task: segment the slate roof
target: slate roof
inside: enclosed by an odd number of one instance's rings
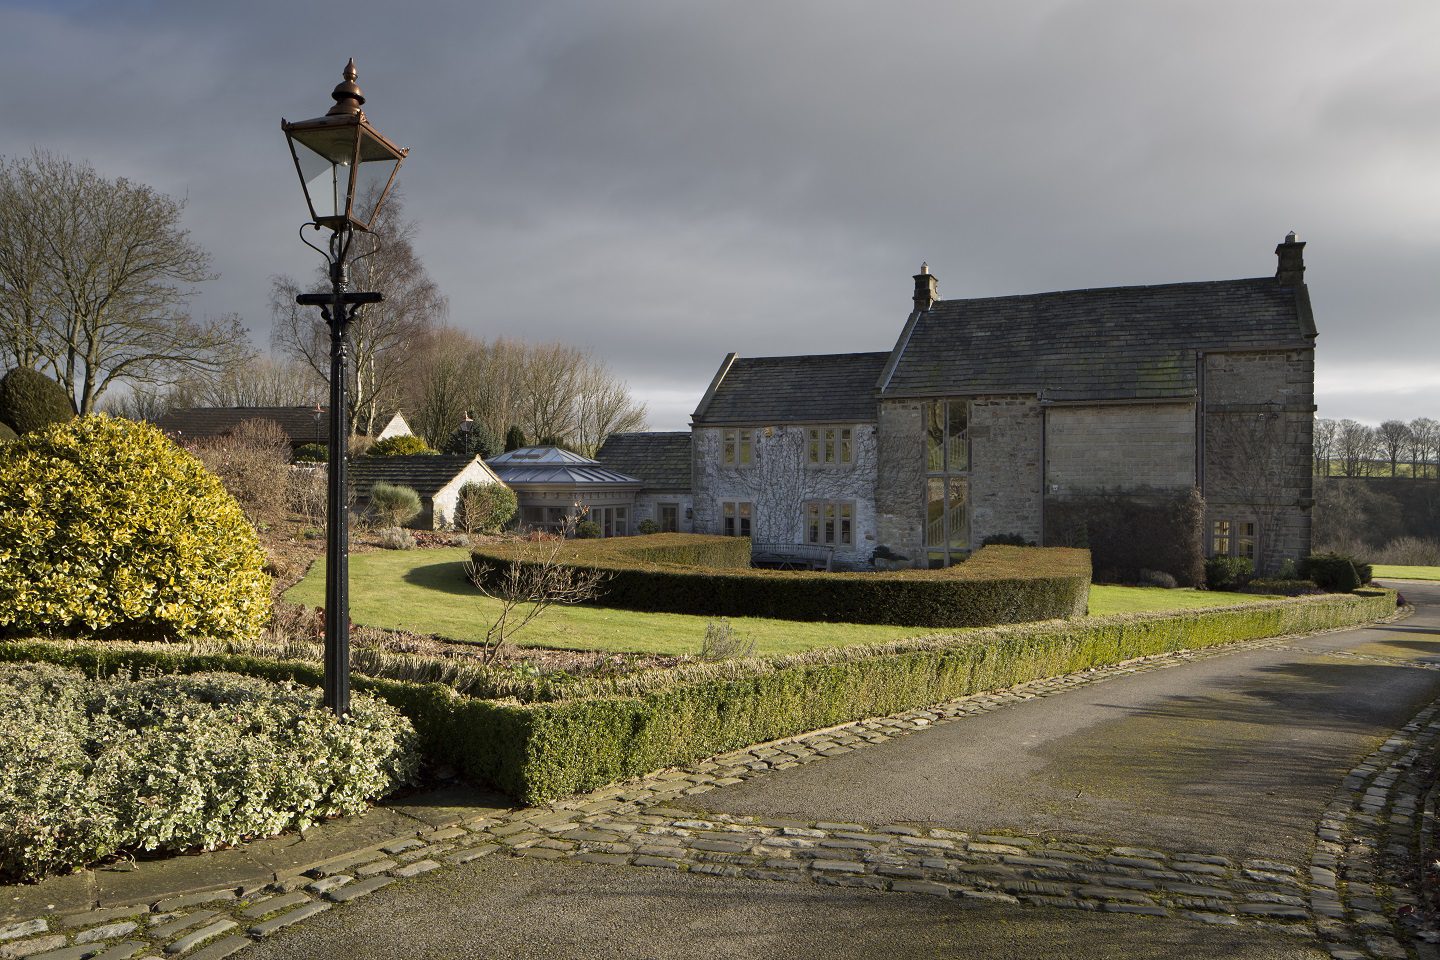
[[[356,457],[349,462],[348,476],[352,492],[357,499],[368,499],[371,489],[376,483],[383,482],[411,487],[423,498],[432,497],[477,458],[464,456],[426,455],[385,457]]]
[[[688,431],[678,432],[636,432],[612,434],[597,453],[597,459],[605,466],[639,478],[646,490],[690,492],[692,485],[692,452],[691,435]]]
[[[318,418],[315,406],[196,407],[173,410],[157,418],[154,422],[164,432],[182,441],[223,436],[243,422],[251,420],[269,420],[280,426],[294,446],[309,443],[326,443],[328,436],[328,407],[322,407]],[[397,415],[395,410],[377,415],[375,422],[377,430],[383,429]]]
[[[285,406],[281,407],[198,407],[173,410],[157,418],[154,423],[164,432],[182,441],[223,436],[243,422],[251,420],[270,420],[281,427],[294,445],[316,442],[325,443],[328,435],[328,415],[324,410],[317,419],[315,406]]]
[[[597,461],[573,452],[554,447],[527,447],[504,453],[488,460],[487,465],[508,485],[544,485],[581,486],[591,484],[627,484],[639,486],[642,482],[635,477],[606,467]]]
[[[1279,284],[1273,277],[1240,280],[1094,289],[982,299],[937,301],[902,335],[893,352],[895,369],[883,387],[883,396],[1025,393],[1056,401],[1193,397],[1197,392],[1196,353],[1208,350],[1309,348],[1314,331],[1303,289]]]
[[[735,358],[714,390],[695,412],[692,419],[696,425],[737,424],[770,424],[784,422],[864,422],[877,420],[875,387],[889,356],[886,352],[779,357]]]

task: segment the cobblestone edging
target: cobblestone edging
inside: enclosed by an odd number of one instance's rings
[[[802,881],[980,900],[1127,913],[1179,916],[1220,924],[1259,923],[1308,932],[1308,921],[1336,899],[1348,920],[1363,918],[1362,880],[1325,887],[1317,878],[1316,867],[1259,860],[1234,861],[1204,852],[1167,852],[1120,844],[1085,843],[1002,834],[979,835],[922,826],[780,821],[687,812],[665,804],[777,770],[833,757],[927,728],[1097,682],[1248,650],[1283,647],[1294,637],[1277,637],[1151,656],[755,746],[557,803],[400,836],[315,866],[300,875],[138,904],[0,924],[0,960],[169,960],[220,960],[284,928],[418,874],[496,854],[639,866],[793,882]],[[1348,949],[1338,926],[1321,929],[1336,949]],[[1360,869],[1360,859],[1346,846],[1342,853]]]

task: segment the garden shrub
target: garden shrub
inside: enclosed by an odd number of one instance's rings
[[[383,482],[377,482],[372,487],[369,494],[368,505],[369,511],[381,526],[398,527],[416,518],[422,512],[422,505],[418,492],[411,487]]]
[[[258,635],[268,612],[269,581],[262,571],[264,556],[252,526],[218,479],[151,425],[100,415],[80,418],[33,432],[7,445],[0,463],[0,636],[27,634],[173,640],[198,638],[251,639]]]
[[[559,679],[548,674],[523,680],[512,671],[457,663],[452,659],[391,655],[357,658],[355,687],[380,695],[411,719],[430,757],[494,785],[526,803],[540,803],[722,752],[871,716],[882,716],[959,697],[1145,656],[1365,623],[1394,613],[1396,594],[1385,589],[1249,603],[1234,607],[1000,626],[882,644],[818,650],[782,657],[697,662],[631,674]],[[200,654],[154,645],[0,640],[0,661],[46,659],[96,675],[161,670],[231,670],[320,686],[319,645],[309,662],[268,659],[250,654]],[[477,693],[506,700],[458,695],[453,686],[465,682]],[[411,679],[399,680],[364,672],[383,670]]]
[[[305,443],[296,448],[293,459],[297,462],[322,463],[328,462],[328,446],[321,443]]]
[[[307,826],[329,816],[359,812],[372,800],[415,778],[419,740],[412,725],[391,706],[362,693],[353,697],[351,714],[342,721],[322,707],[316,689],[223,673],[94,680],[79,672],[41,663],[0,666],[0,766],[8,774],[0,782],[0,881],[31,880],[118,852],[204,850]]]
[[[1205,584],[1204,503],[1197,489],[1181,493],[1147,490],[1063,497],[1047,497],[1044,504],[1044,543],[1048,546],[1084,547],[1091,551],[1095,581],[1099,582],[1137,583],[1141,569],[1159,570],[1173,575],[1181,586],[1193,587]]]
[[[1178,583],[1175,577],[1167,572],[1143,569],[1139,571],[1139,582],[1143,585],[1171,589],[1178,588]]]
[[[1352,591],[1373,578],[1373,566],[1346,555],[1329,553],[1311,555],[1300,563],[1300,572],[1303,577],[1313,581],[1321,588],[1329,592],[1343,593]]]
[[[518,508],[518,502],[515,492],[501,483],[465,483],[458,494],[455,522],[456,528],[468,533],[495,533],[502,529],[514,516]]]
[[[708,548],[724,560],[738,560],[749,544],[745,539],[672,534],[569,544],[560,559],[571,566],[602,570],[606,575],[593,604],[626,609],[720,616],[755,616],[794,620],[930,626],[971,626],[1079,616],[1087,611],[1089,560],[1084,551],[1050,548],[985,547],[964,563],[940,570],[906,570],[883,573],[842,573],[739,568],[739,563],[684,565],[669,558]],[[492,581],[503,577],[510,564],[525,561],[511,544],[478,545],[471,556]]]
[[[417,542],[413,534],[401,527],[386,527],[380,529],[376,535],[377,542],[382,548],[394,550],[410,550],[416,548]]]
[[[1241,588],[1240,592],[1254,594],[1288,596],[1301,596],[1322,593],[1323,591],[1311,580],[1291,578],[1274,578],[1272,579],[1254,579]]]
[[[383,439],[372,444],[366,450],[364,455],[372,457],[385,457],[419,455],[437,455],[439,452],[430,447],[422,437],[407,434]]]
[[[1003,545],[1025,547],[1033,547],[1037,545],[1018,533],[1005,533],[992,535],[983,539],[982,546]]]
[[[28,367],[16,367],[0,379],[0,420],[19,436],[56,423],[66,422],[75,417],[74,402],[62,385],[41,373]]]
[[[279,424],[266,418],[242,421],[224,435],[202,440],[192,445],[191,450],[221,481],[254,525],[261,529],[284,518],[288,505],[287,489],[290,471],[291,447],[289,437]]]
[[[640,535],[652,535],[660,532],[659,524],[649,518],[644,518],[637,525],[637,530]]]
[[[597,522],[588,520],[582,520],[575,525],[574,538],[583,540],[596,539],[601,538],[603,532],[600,526]]]
[[[1254,572],[1253,563],[1249,558],[1225,556],[1214,556],[1205,562],[1206,583],[1209,589],[1220,591],[1238,590],[1250,581]]]

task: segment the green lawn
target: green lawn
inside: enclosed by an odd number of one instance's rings
[[[1379,579],[1387,578],[1436,581],[1440,581],[1440,567],[1429,566],[1384,565],[1376,564],[1373,568],[1373,577]]]
[[[374,551],[351,556],[351,618],[358,623],[388,629],[402,629],[465,641],[482,639],[487,618],[499,605],[481,594],[464,579],[462,564],[469,556],[464,547],[405,551]],[[588,606],[552,607],[515,638],[518,645],[577,650],[671,654],[697,654],[710,617],[640,612]],[[933,628],[803,622],[756,618],[731,618],[731,625],[744,637],[754,639],[756,654],[783,654],[821,647],[884,641],[935,633]],[[1265,598],[1244,595],[1097,585],[1090,593],[1091,614],[1102,614],[1222,606]],[[324,560],[285,595],[289,600],[309,606],[324,605]]]

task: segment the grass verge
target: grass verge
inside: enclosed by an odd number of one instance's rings
[[[1379,579],[1403,579],[1433,581],[1440,581],[1440,567],[1430,566],[1386,565],[1374,564],[1372,576]]]

